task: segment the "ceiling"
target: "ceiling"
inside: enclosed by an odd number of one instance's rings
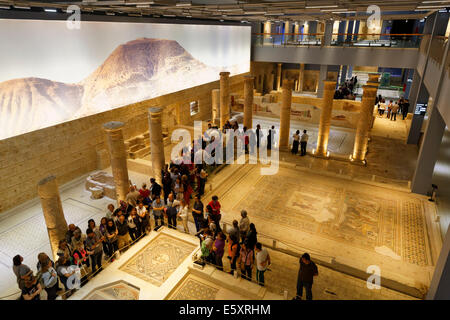
[[[83,13],[153,17],[157,18],[192,19],[251,22],[258,21],[291,21],[332,20],[356,19],[365,21],[373,12],[366,13],[370,5],[376,5],[380,7],[382,18],[390,20],[401,19],[420,19],[435,11],[450,6],[450,1],[404,0],[311,0],[307,1],[249,0],[245,1],[225,0],[194,0],[190,1],[182,0],[157,0],[153,1],[139,0],[102,0],[20,1],[0,0],[0,10],[35,11],[44,11],[44,9],[56,9],[60,12],[65,12],[70,5],[76,5],[80,7]]]

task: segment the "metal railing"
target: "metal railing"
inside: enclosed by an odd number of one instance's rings
[[[423,34],[380,34],[368,33],[364,34],[342,33],[333,33],[332,36],[330,46],[349,47],[372,47],[395,48],[419,48]],[[252,33],[252,46],[259,46],[286,47],[297,47],[324,46],[324,33]]]

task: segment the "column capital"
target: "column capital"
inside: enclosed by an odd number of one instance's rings
[[[322,81],[324,82],[324,90],[332,90],[334,91],[336,87],[336,81],[330,80],[326,80]]]
[[[110,131],[110,132],[119,130],[123,128],[124,126],[124,122],[116,121],[113,121],[106,123],[103,125],[103,129],[106,131]]]
[[[230,74],[230,72],[224,71],[222,72],[220,72],[220,76],[223,77],[228,77]]]
[[[43,179],[38,182],[38,186],[41,186],[46,184],[51,181],[56,180],[56,177],[53,175],[51,175]]]
[[[281,67],[282,65],[282,63],[278,63],[278,66]]]
[[[368,77],[369,75],[369,80],[367,81],[372,82],[378,82],[380,75],[381,74],[378,73],[374,74],[369,74]]]
[[[247,75],[245,76],[244,77],[244,81],[252,81],[256,78],[255,77],[251,75]]]
[[[288,79],[284,79],[282,82],[282,89],[285,89],[292,90],[293,84],[294,84],[294,80]]]
[[[148,108],[148,112],[153,115],[157,115],[161,113],[162,112],[162,108],[158,107],[150,107],[152,108]]]

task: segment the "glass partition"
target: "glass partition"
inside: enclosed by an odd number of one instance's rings
[[[331,46],[350,47],[366,47],[419,48],[423,34],[365,34],[333,33],[331,41]],[[312,46],[322,46],[323,42],[324,34],[284,33],[254,33],[252,36],[252,45],[257,46],[287,47]]]

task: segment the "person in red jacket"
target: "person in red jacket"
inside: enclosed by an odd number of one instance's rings
[[[216,195],[215,194],[212,198],[212,201],[209,202],[208,206],[211,208],[210,217],[214,222],[217,228],[218,232],[221,230],[219,223],[221,218],[221,215],[220,210],[221,206]]]

